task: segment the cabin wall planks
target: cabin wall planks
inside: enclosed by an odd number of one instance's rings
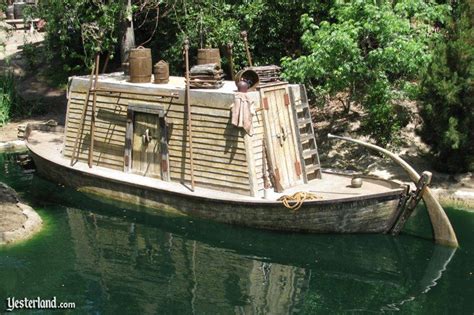
[[[231,125],[231,117],[230,106],[233,101],[233,93],[213,93],[211,99],[202,93],[192,91],[193,137],[195,168],[195,180],[197,186],[251,195],[251,191],[245,142],[244,138],[245,132]],[[120,170],[124,169],[125,144],[127,124],[127,112],[129,104],[144,104],[160,106],[164,109],[168,132],[169,172],[171,181],[190,183],[190,163],[188,151],[186,115],[184,109],[184,91],[179,89],[170,91],[178,94],[179,98],[171,98],[154,96],[143,94],[126,94],[128,86],[113,84],[107,84],[99,81],[100,88],[122,89],[124,93],[109,93],[101,91],[97,95],[96,125],[95,138],[94,165]],[[65,140],[63,155],[67,158],[71,157],[75,136],[79,133],[80,119],[87,88],[82,78],[73,78],[70,85]],[[87,159],[90,142],[89,125],[90,127],[92,94],[91,93],[83,131],[78,143],[78,159],[83,162]],[[133,86],[129,91],[137,92],[137,88]]]
[[[248,92],[258,112],[253,117],[253,135],[249,137],[243,129],[232,126],[230,106],[234,100],[234,91],[230,89],[225,91],[215,90],[191,90],[193,125],[193,144],[195,171],[195,181],[197,186],[255,196],[263,196],[264,185],[263,140],[266,135],[263,116],[263,105],[260,92]],[[126,162],[132,163],[133,159],[128,157],[131,152],[125,153],[125,145],[127,129],[127,113],[129,104],[144,104],[163,108],[167,133],[168,164],[169,170],[167,174],[170,181],[190,183],[190,162],[188,150],[188,134],[184,101],[184,89],[171,84],[147,86],[113,81],[99,80],[96,102],[96,127],[93,165],[120,170],[131,171]],[[68,95],[68,107],[63,155],[67,158],[71,157],[75,137],[79,132],[80,120],[87,89],[87,78],[76,77],[71,79]],[[78,143],[78,157],[80,161],[86,161],[90,143],[90,125],[93,95],[90,94],[83,131]],[[268,102],[270,107],[285,101],[282,94],[280,98],[273,96]],[[292,132],[295,128],[290,120],[285,120],[280,117],[282,123]],[[292,162],[297,151],[285,153],[284,158]],[[288,90],[287,85],[276,87],[284,92]],[[177,97],[162,97],[173,94]],[[106,92],[107,88],[116,92]]]

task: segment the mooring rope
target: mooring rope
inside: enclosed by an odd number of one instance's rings
[[[283,205],[287,208],[293,211],[296,211],[301,208],[301,207],[305,201],[312,200],[322,199],[322,197],[310,192],[298,192],[291,195],[285,195],[279,198],[277,201],[282,201]]]

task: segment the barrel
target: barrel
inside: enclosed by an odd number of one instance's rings
[[[235,77],[235,82],[238,86],[238,82],[242,80],[246,81],[249,85],[248,91],[255,91],[260,81],[259,78],[258,74],[253,70],[249,69],[243,69],[237,73]]]
[[[161,60],[159,62],[155,64],[154,69],[154,83],[157,84],[165,84],[169,82],[169,65],[165,61]]]
[[[12,19],[16,18],[14,16],[14,5],[10,5],[7,7],[6,16],[7,14],[7,19]]]
[[[203,49],[198,49],[198,55],[197,53],[198,58],[197,63],[198,65],[205,64],[216,63],[220,68],[221,66],[221,61],[219,49],[215,48],[207,48]]]
[[[152,70],[152,66],[151,49],[142,47],[135,48],[130,50],[129,59],[129,64],[130,82],[135,83],[149,83],[151,80]]]
[[[24,2],[16,2],[13,4],[14,8],[14,15],[15,19],[22,19],[24,15],[23,16],[23,11],[26,5],[26,3]]]

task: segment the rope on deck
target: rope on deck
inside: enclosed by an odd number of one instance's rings
[[[297,192],[292,195],[285,195],[279,198],[277,201],[282,201],[283,205],[287,208],[293,211],[295,211],[299,210],[305,201],[313,200],[322,199],[322,197],[310,192]]]

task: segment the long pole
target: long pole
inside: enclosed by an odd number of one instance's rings
[[[189,148],[190,163],[191,181],[191,188],[193,192],[195,190],[194,175],[194,169],[193,150],[192,127],[192,116],[191,112],[190,93],[189,67],[189,40],[185,38],[184,45],[185,62],[186,70],[186,93],[185,98],[187,107],[188,121],[188,126]]]
[[[247,33],[246,31],[242,31],[241,33],[241,37],[243,38],[246,50],[246,53],[248,61],[250,67],[253,67],[253,65],[249,48],[248,43]]]
[[[79,127],[79,131],[76,135],[71,157],[70,165],[73,166],[76,156],[78,141],[79,139],[82,135],[83,130],[84,122],[86,116],[90,93],[91,92],[94,75],[97,65],[95,65],[92,70],[90,75],[88,87],[85,98],[82,113]]]
[[[94,147],[95,129],[95,119],[96,105],[97,95],[95,91],[96,90],[99,72],[100,56],[99,54],[96,55],[95,66],[95,74],[93,86],[93,104],[91,114],[90,138],[90,145],[88,159],[88,164],[89,168],[92,168],[93,160]]]
[[[425,187],[423,194],[423,198],[433,227],[435,242],[439,244],[455,247],[459,246],[456,235],[447,215],[440,204],[431,191],[429,187]],[[420,180],[420,175],[405,161],[397,155],[387,150],[375,145],[358,140],[345,137],[336,136],[328,133],[328,139],[337,139],[352,142],[366,147],[375,150],[388,156],[405,170],[408,174],[411,180],[416,183]]]
[[[229,62],[231,75],[232,80],[235,81],[234,67],[233,60],[233,43],[231,42],[230,41],[227,45],[229,58]]]

